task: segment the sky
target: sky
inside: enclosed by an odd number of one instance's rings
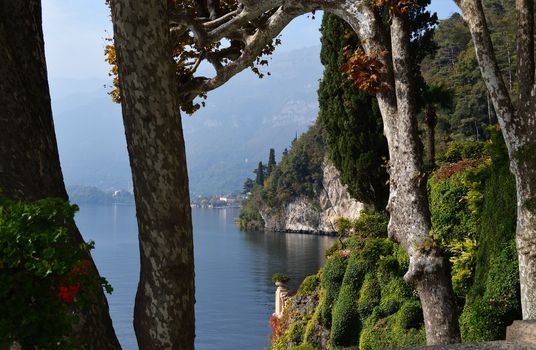
[[[110,68],[104,60],[104,48],[112,34],[112,27],[108,9],[103,0],[94,1],[82,0],[42,0],[45,48],[55,127],[65,180],[68,185],[90,185],[108,189],[130,188],[131,180],[121,115],[120,106],[112,103],[108,93],[111,80],[108,74]],[[300,57],[300,52],[307,48],[306,52],[318,52],[320,37],[321,12],[314,16],[308,14],[295,19],[281,34],[282,43],[270,58],[270,65],[267,69],[272,73],[271,80],[276,82],[278,78],[291,79],[286,88],[296,87],[299,92],[308,91],[316,102],[316,84],[321,76],[322,68],[318,54],[297,66],[291,72],[287,69],[290,56]],[[244,86],[257,86],[259,79],[249,70],[245,70],[217,91],[211,92],[207,101],[208,107],[197,113],[196,118],[186,119],[183,124],[191,170],[197,169],[195,161],[216,157],[195,142],[200,139],[202,144],[211,144],[214,140],[207,137],[208,129],[203,129],[201,135],[195,134],[196,123],[210,123],[210,106],[217,102],[217,94],[225,101],[232,101],[233,96],[240,95]],[[303,103],[308,106],[306,98],[301,105],[298,96],[288,96],[275,101],[280,104],[272,107],[275,119],[280,111],[289,119],[296,118]],[[440,18],[448,18],[456,9],[453,0],[432,0],[431,11],[437,11]],[[253,105],[249,111],[242,111],[231,103],[224,117],[237,118],[242,114],[256,113]],[[267,149],[273,145],[258,145],[259,142],[276,142],[259,137],[255,141],[260,148]],[[253,88],[251,98],[266,97],[257,88]],[[297,87],[305,76],[312,79],[308,86]],[[234,164],[226,164],[227,168],[218,169],[223,172],[236,168]],[[308,64],[315,69],[304,72],[302,68]],[[261,121],[249,117],[247,124]],[[194,172],[190,172],[193,179],[198,175]],[[268,134],[261,126],[256,128]],[[207,176],[217,175],[205,171]],[[304,76],[297,76],[299,70]],[[194,137],[193,142],[187,137]],[[255,117],[261,116],[260,111]],[[287,116],[290,110],[292,115]]]
[[[104,0],[96,1],[64,0],[43,0],[43,22],[49,78],[53,84],[62,79],[89,80],[95,80],[96,87],[101,87],[109,81],[108,74],[108,67],[104,60],[103,49],[106,43],[104,39],[112,36],[112,28],[108,8],[104,5]],[[318,15],[315,20],[309,15],[295,19],[282,33],[283,45],[277,49],[283,51],[318,45],[320,36],[318,29],[322,20]],[[452,0],[432,0],[431,10],[438,12],[439,18],[445,18],[458,9]]]

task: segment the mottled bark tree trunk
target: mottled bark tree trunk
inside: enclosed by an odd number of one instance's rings
[[[37,0],[12,1],[0,0],[0,184],[0,195],[26,201],[33,201],[48,197],[57,197],[68,200],[60,165],[53,122],[44,51],[41,11],[41,2]],[[95,291],[93,305],[80,313],[80,321],[75,330],[75,338],[87,349],[119,349],[120,347],[112,326],[106,299],[101,289]],[[82,238],[77,228],[73,225],[70,229],[71,236],[76,244],[82,243]]]
[[[414,87],[411,76],[411,59],[409,47],[409,33],[406,17],[394,15],[391,20],[391,40],[384,37],[379,27],[379,21],[371,9],[349,3],[342,11],[334,11],[347,21],[359,35],[364,44],[365,50],[370,54],[390,52],[384,59],[386,70],[384,79],[390,88],[386,91],[378,93],[377,97],[384,124],[384,130],[389,146],[389,154],[390,194],[388,208],[390,213],[389,236],[401,243],[410,257],[410,267],[405,276],[405,280],[415,286],[421,301],[425,324],[428,345],[455,343],[461,340],[457,315],[458,315],[447,262],[441,250],[435,247],[429,235],[431,224],[428,200],[426,189],[426,176],[422,169],[422,155],[420,151],[414,94]],[[390,51],[386,45],[387,41],[391,43]]]
[[[120,81],[122,110],[129,155],[133,178],[139,236],[141,270],[134,311],[134,325],[140,349],[194,349],[194,273],[191,213],[184,141],[180,116],[175,96],[177,92],[169,33],[167,0],[112,0],[111,5]]]
[[[435,165],[435,128],[437,124],[437,115],[436,110],[434,106],[428,106],[426,112],[424,121],[426,125],[427,131],[426,129],[426,134],[428,154],[428,165],[433,166]]]
[[[512,101],[503,80],[495,55],[481,2],[477,0],[460,0],[456,1],[462,10],[464,18],[471,32],[481,72],[499,121],[508,150],[510,159],[510,168],[516,180],[517,204],[517,221],[516,238],[519,262],[523,319],[536,319],[536,97],[534,43],[534,0],[516,0],[517,28],[517,74],[518,84],[517,107]]]

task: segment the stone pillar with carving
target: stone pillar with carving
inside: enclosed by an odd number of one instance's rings
[[[274,314],[277,318],[281,318],[283,316],[283,312],[286,305],[286,303],[288,296],[288,290],[286,285],[282,282],[277,281],[279,282],[274,282],[277,287],[275,294],[275,310]]]

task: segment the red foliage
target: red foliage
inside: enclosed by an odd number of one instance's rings
[[[436,171],[435,171],[434,175],[437,179],[444,180],[449,178],[453,175],[457,173],[461,172],[469,168],[479,166],[485,159],[478,159],[474,160],[468,159],[470,160],[462,160],[455,163],[445,165],[441,167]]]
[[[72,270],[72,274],[77,275],[75,274],[87,275],[90,273],[93,267],[91,261],[87,259],[85,259],[81,261],[80,264],[74,266]]]
[[[344,54],[346,62],[342,67],[342,71],[348,75],[348,79],[353,82],[358,89],[371,94],[387,91],[389,88],[384,79],[385,71],[385,67],[381,59],[386,56],[387,52],[373,53],[369,56],[360,48],[352,52],[349,48],[345,48]]]
[[[272,333],[271,338],[272,342],[276,340],[283,335],[284,331],[284,323],[283,319],[280,319],[274,315],[272,315],[270,319],[270,325]]]
[[[66,286],[60,286],[58,295],[59,299],[66,303],[71,303],[75,300],[74,299],[78,294],[80,287],[80,285],[81,284],[77,283],[72,285]]]
[[[399,15],[404,15],[408,14],[412,7],[416,7],[419,6],[415,0],[374,0],[373,7],[374,9],[378,9],[382,7],[389,6],[392,11]]]

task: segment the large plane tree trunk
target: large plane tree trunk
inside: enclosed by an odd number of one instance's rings
[[[194,349],[194,273],[192,229],[185,147],[180,116],[175,96],[177,87],[175,78],[169,34],[168,8],[166,0],[111,0],[111,6],[120,82],[122,112],[133,179],[139,235],[140,257],[141,270],[134,311],[134,325],[139,347],[143,350],[174,349]]]
[[[33,201],[48,197],[56,197],[68,200],[60,165],[53,122],[47,75],[42,28],[41,2],[37,0],[22,0],[18,1],[0,0],[0,196],[27,201]],[[80,322],[76,327],[75,334],[77,341],[87,349],[120,349],[119,344],[113,329],[105,296],[100,288],[94,294],[94,303],[79,314]],[[77,228],[73,225],[70,229],[71,236],[76,244],[82,243],[82,238]]]
[[[457,2],[461,9],[472,36],[481,72],[497,115],[508,150],[510,159],[510,168],[516,180],[517,204],[517,222],[516,237],[520,274],[522,312],[524,319],[536,319],[536,99],[534,39],[534,0],[516,0],[517,34],[517,74],[518,84],[517,107],[513,103],[505,84],[496,59],[482,4],[479,0],[458,0]]]
[[[389,145],[389,157],[390,193],[388,208],[390,213],[389,232],[390,237],[401,243],[410,258],[410,265],[404,280],[415,286],[421,301],[425,323],[427,341],[428,345],[456,343],[461,340],[457,316],[458,314],[447,262],[441,250],[434,245],[430,237],[431,222],[426,189],[426,182],[419,142],[414,95],[415,91],[411,74],[412,63],[409,47],[409,30],[406,16],[394,14],[391,20],[391,37],[388,41],[379,27],[379,22],[372,10],[356,5],[349,5],[341,12],[335,11],[351,25],[361,38],[365,51],[372,55],[382,52],[390,52],[382,59],[385,65],[384,80],[389,88],[378,93],[377,97],[384,124],[384,131]],[[387,49],[389,41],[392,46]]]

